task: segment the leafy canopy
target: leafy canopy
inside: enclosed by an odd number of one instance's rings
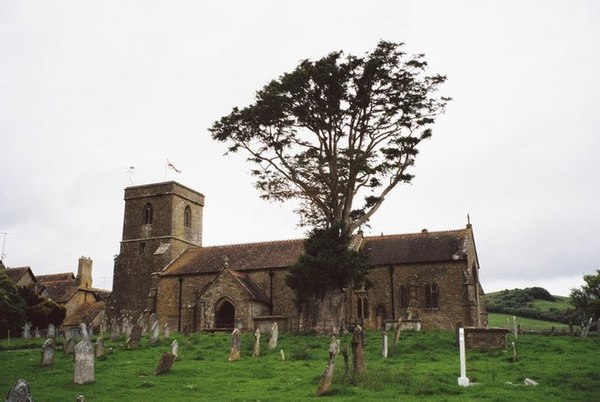
[[[412,181],[409,169],[414,163],[419,143],[431,136],[431,126],[450,98],[433,96],[439,87],[446,79],[445,75],[425,75],[427,65],[422,54],[410,56],[402,51],[402,44],[381,41],[373,51],[359,57],[338,51],[316,61],[303,60],[295,70],[272,81],[256,94],[255,103],[242,109],[234,108],[230,114],[215,122],[210,130],[214,139],[228,144],[228,152],[245,151],[254,166],[255,185],[264,199],[279,201],[299,199],[301,223],[315,227],[331,227],[341,222],[351,233],[375,213],[388,193],[398,184]]]
[[[595,319],[593,320],[600,319],[600,268],[595,275],[584,275],[583,278],[586,284],[579,289],[572,289],[570,296],[570,300],[576,309],[586,314],[586,316]]]

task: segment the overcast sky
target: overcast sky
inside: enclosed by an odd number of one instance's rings
[[[372,220],[367,235],[462,229],[470,213],[480,262],[482,287],[487,291],[539,285],[561,296],[582,284],[582,276],[600,267],[600,1],[304,1],[35,1],[0,1],[0,232],[7,233],[3,260],[10,267],[30,265],[35,275],[76,270],[80,255],[94,259],[94,287],[112,288],[113,256],[119,252],[124,205],[123,190],[132,181],[135,185],[164,181],[166,157],[183,172],[166,176],[205,194],[204,245],[216,245],[303,237],[293,205],[272,204],[258,199],[243,155],[223,156],[225,146],[210,139],[208,127],[235,106],[246,106],[267,82],[292,69],[304,58],[316,59],[336,50],[359,55],[374,48],[380,39],[405,43],[408,53],[425,53],[431,72],[449,76],[442,93],[454,98],[418,155],[413,185],[396,187]],[[135,166],[131,178],[126,169]]]

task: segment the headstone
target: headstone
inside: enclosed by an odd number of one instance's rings
[[[513,363],[517,361],[517,354],[515,342],[512,342],[512,359]]]
[[[55,348],[54,341],[51,339],[47,339],[44,343],[42,347],[41,356],[41,366],[49,366],[53,365],[54,361],[54,356]]]
[[[94,382],[95,378],[94,373],[94,350],[91,342],[82,339],[75,347],[74,356],[74,376],[73,382],[76,384],[86,384]]]
[[[388,356],[388,336],[386,331],[383,331],[382,336],[383,348],[382,352],[382,356],[385,360]]]
[[[142,334],[142,329],[138,324],[134,325],[131,331],[131,334],[127,341],[127,348],[130,349],[135,349],[139,348]]]
[[[465,345],[464,328],[459,328],[459,347],[460,369],[460,376],[458,379],[458,386],[465,387],[469,386],[469,380],[466,376],[466,368],[465,349]]]
[[[239,329],[235,328],[232,333],[231,336],[230,351],[228,360],[231,362],[238,361],[240,358],[240,354],[241,342],[240,333]]]
[[[328,352],[329,350],[329,356],[326,367],[320,378],[317,390],[316,395],[319,396],[329,393],[331,390],[332,382],[334,373],[335,359],[339,350],[339,343],[337,339],[333,336],[330,342]]]
[[[143,313],[141,314],[138,319],[137,321],[137,325],[140,327],[142,332],[140,333],[144,334],[146,331],[146,327],[145,329],[146,324]]]
[[[150,344],[155,345],[158,340],[160,332],[159,325],[158,321],[155,321],[152,326],[150,333]]]
[[[131,333],[133,328],[133,326],[131,322],[128,318],[124,318],[123,320],[122,327],[123,327],[122,331],[124,334],[126,338],[127,338],[131,337]]]
[[[149,328],[153,328],[152,327],[157,321],[157,316],[154,312],[150,314],[149,319],[149,323],[148,321]]]
[[[280,357],[282,362],[285,361],[285,354],[283,349],[281,349],[280,352]]]
[[[261,334],[260,333],[260,329],[257,328],[255,332],[255,342],[253,352],[253,357],[257,357],[260,356],[260,338]]]
[[[90,335],[88,331],[88,327],[86,323],[81,323],[80,326],[80,332],[82,339],[89,342],[91,338],[90,339]]]
[[[170,329],[168,323],[165,323],[163,329],[163,335],[164,339],[168,339],[170,336]]]
[[[95,356],[96,358],[100,358],[104,357],[104,342],[102,337],[98,337],[95,344]]]
[[[118,324],[116,318],[113,317],[111,321],[110,328],[111,335],[110,336],[111,341],[113,341],[113,342],[117,340],[119,335],[119,329]]]
[[[41,334],[39,329],[40,328],[36,327],[34,333],[34,338],[41,338]]]
[[[396,327],[395,334],[393,342],[393,346],[396,347],[399,341],[401,333],[402,325],[402,318],[399,318],[398,322]]]
[[[178,354],[178,347],[179,349],[178,341],[174,339],[171,345],[172,349],[171,353],[177,358]]]
[[[23,326],[22,337],[24,339],[31,339],[31,327],[29,323],[25,323],[24,328]]]
[[[354,369],[357,374],[362,374],[364,370],[364,335],[361,327],[358,325],[354,328],[353,335],[352,343],[353,355],[353,359]]]
[[[13,387],[9,391],[6,397],[5,402],[33,402],[33,398],[31,397],[30,392],[29,384],[23,379],[19,379]]]
[[[172,366],[176,356],[171,353],[167,352],[164,352],[161,356],[155,370],[155,375],[158,375],[166,373],[171,371]]]
[[[277,322],[274,322],[271,329],[271,333],[268,345],[269,350],[273,350],[277,347],[278,337],[278,326]]]
[[[75,343],[75,339],[74,337],[70,337],[72,338],[68,338],[64,343],[63,348],[63,355],[67,355],[72,354],[74,353]]]
[[[85,402],[85,398],[83,394],[81,394],[76,397],[76,402]]]
[[[48,327],[47,333],[47,337],[50,338],[54,339],[56,336],[56,328],[54,324],[50,323]]]

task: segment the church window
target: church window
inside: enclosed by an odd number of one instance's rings
[[[144,207],[143,216],[144,220],[144,224],[152,224],[153,218],[153,208],[151,203],[147,203]]]
[[[192,222],[192,216],[191,209],[189,205],[188,204],[185,208],[184,213],[184,226],[188,228],[191,228]]]
[[[408,290],[406,286],[405,285],[401,285],[400,288],[400,306],[404,308],[407,307],[408,307],[409,303],[408,304],[409,297]]]
[[[433,283],[431,284],[426,284],[425,287],[425,307],[428,308],[439,308],[439,297],[437,284]]]
[[[357,317],[360,319],[365,319],[369,318],[369,307],[368,298],[365,292],[357,295]]]

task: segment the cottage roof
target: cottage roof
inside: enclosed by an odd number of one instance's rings
[[[285,268],[296,262],[297,258],[303,251],[303,239],[265,242],[220,246],[189,248],[164,269],[160,276],[185,275],[208,273],[216,273],[220,271],[226,258],[232,270],[244,272],[249,270]],[[365,237],[361,246],[362,250],[367,254],[372,265],[393,265],[453,261],[465,259],[464,245],[468,229],[459,230],[393,235]]]
[[[73,282],[67,281],[54,281],[44,283],[45,288],[47,289],[50,295],[52,300],[58,303],[65,303],[69,301],[73,295],[78,289],[78,285]]]
[[[105,308],[105,303],[101,301],[97,301],[93,302],[88,302],[84,303],[74,312],[63,321],[63,326],[77,326],[82,323],[90,324]]]
[[[64,272],[66,273],[61,273],[42,275],[37,276],[37,281],[40,282],[47,283],[45,282],[66,281],[71,281],[75,279],[74,273],[70,272]]]
[[[6,272],[8,276],[12,281],[16,283],[28,272],[29,272],[35,282],[36,277],[33,274],[30,267],[29,266],[25,266],[23,267],[6,268]]]

